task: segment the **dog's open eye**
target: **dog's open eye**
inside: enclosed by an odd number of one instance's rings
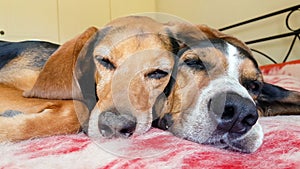
[[[186,59],[184,62],[185,64],[191,68],[198,70],[204,70],[205,68],[204,64],[203,63],[200,59]]]
[[[112,70],[116,68],[114,64],[108,59],[101,56],[96,56],[97,61],[103,66],[107,69]]]
[[[151,72],[146,74],[145,76],[152,79],[160,79],[167,76],[168,74],[168,72],[158,69],[157,69],[153,71],[151,71]]]

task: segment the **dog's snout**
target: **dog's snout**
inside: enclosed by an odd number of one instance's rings
[[[221,132],[226,132],[238,134],[244,134],[250,130],[252,126],[257,122],[258,116],[257,110],[255,105],[250,99],[246,98],[243,97],[235,93],[226,93],[218,95],[211,99],[209,106],[209,110],[213,112],[216,116],[217,122],[217,129]]]
[[[129,114],[119,114],[108,111],[109,112],[103,112],[99,115],[98,120],[98,125],[99,131],[103,137],[109,138],[116,137],[128,137],[132,135],[135,130],[136,126],[136,118]]]

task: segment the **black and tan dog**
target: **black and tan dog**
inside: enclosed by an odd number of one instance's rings
[[[58,47],[52,44],[46,47],[32,47],[29,51],[35,49],[45,54],[47,62],[43,67],[45,61],[37,62],[37,57],[31,54],[24,55],[24,46],[19,47],[14,44],[4,42],[0,52],[3,59],[0,71],[1,83],[0,112],[4,112],[0,117],[0,140],[19,140],[56,134],[73,133],[79,130],[80,124],[76,118],[79,112],[79,121],[84,122],[91,110],[88,132],[91,137],[127,137],[134,132],[140,134],[146,132],[154,119],[153,126],[168,130],[177,136],[200,143],[212,144],[218,147],[232,149],[244,152],[253,152],[261,145],[263,134],[260,126],[257,122],[258,116],[257,107],[264,114],[265,107],[269,107],[276,114],[280,113],[299,112],[299,94],[263,82],[261,73],[247,46],[236,38],[221,33],[205,26],[197,26],[179,23],[160,24],[148,18],[142,17],[128,17],[113,21],[104,28],[98,31],[94,28],[90,28],[83,34],[60,47],[48,60],[47,56]],[[15,54],[7,49],[8,45],[19,49],[22,54]],[[278,109],[290,104],[295,107],[285,111]],[[25,72],[20,77],[10,72]],[[37,97],[35,98],[25,98],[21,96],[24,89],[26,97]],[[18,65],[13,67],[14,63]]]
[[[134,129],[144,132],[151,127],[152,107],[158,95],[162,92],[169,81],[175,61],[174,52],[179,49],[170,37],[169,33],[164,25],[146,17],[124,17],[113,21],[99,31],[95,28],[89,28],[84,33],[64,44],[56,51],[57,45],[44,42],[25,42],[17,43],[1,42],[0,54],[1,60],[0,80],[1,84],[0,107],[0,141],[9,140],[13,141],[58,134],[76,133],[80,128],[80,123],[84,123],[88,117],[90,111],[95,108],[93,115],[99,113],[105,118],[127,118],[118,124],[119,128],[114,128],[114,134],[127,135],[132,133]],[[122,122],[132,121],[129,125]],[[145,120],[149,123],[145,126]],[[93,135],[92,129],[89,134]]]

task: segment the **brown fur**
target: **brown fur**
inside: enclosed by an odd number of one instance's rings
[[[81,125],[88,119],[88,111],[85,105],[79,101],[72,100],[73,68],[79,53],[88,39],[98,30],[92,26],[80,35],[62,45],[51,57],[46,64],[44,68],[36,79],[36,81],[31,81],[29,85],[34,87],[29,91],[25,92],[25,97],[36,97],[34,98],[26,98],[21,95],[23,91],[15,88],[0,84],[0,99],[0,112],[4,112],[8,110],[19,111],[23,113],[12,117],[6,117],[0,116],[0,141],[16,141],[38,137],[49,136],[59,134],[67,134],[79,132]],[[32,74],[27,75],[25,74],[21,79],[28,79],[26,78]],[[13,83],[8,84],[9,85],[18,87]],[[69,100],[55,100],[57,99],[71,99]],[[78,115],[77,112],[81,112]]]
[[[95,33],[98,29],[94,27],[90,27],[84,32],[78,36],[71,40],[63,44],[51,57],[47,62],[31,90],[24,93],[24,97],[34,97],[50,99],[72,99],[72,92],[73,72],[75,64],[81,50],[85,44]]]
[[[68,100],[56,100],[33,98],[26,98],[22,97],[22,91],[20,90],[3,85],[0,85],[0,112],[4,112],[9,110],[19,111],[23,113],[12,117],[4,117],[0,116],[0,141],[18,141],[38,137],[42,137],[54,135],[59,134],[69,134],[78,132],[80,129],[80,124],[78,118],[83,121],[87,119],[88,111],[84,105],[78,101]],[[78,117],[75,111],[82,111],[81,116],[83,117]]]

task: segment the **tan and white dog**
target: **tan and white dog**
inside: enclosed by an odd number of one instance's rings
[[[174,33],[175,38],[186,45],[177,53],[180,57],[177,70],[176,81],[162,96],[158,97],[154,108],[154,112],[157,118],[153,126],[167,130],[182,138],[200,143],[213,145],[217,147],[239,151],[248,153],[256,151],[262,143],[263,139],[263,132],[259,123],[257,122],[259,115],[278,115],[299,114],[300,110],[300,93],[293,91],[289,91],[277,86],[265,83],[258,65],[253,56],[250,49],[241,41],[231,36],[222,33],[214,29],[204,25],[198,25],[193,28],[189,25],[177,23],[173,24],[174,28],[169,28],[174,32],[181,32],[177,34]],[[269,113],[264,112],[266,106],[269,106]]]
[[[186,25],[181,25],[177,23],[173,28],[189,33],[176,35],[180,41],[185,42],[187,46],[179,51],[180,56],[176,81],[167,94],[167,98],[161,97],[157,101],[155,111],[158,117],[154,124],[160,128],[170,130],[175,135],[198,143],[211,144],[218,147],[246,152],[253,152],[262,144],[263,134],[261,126],[257,123],[258,113],[254,99],[256,99],[263,84],[261,72],[250,51],[246,45],[237,39],[219,32],[204,25],[200,25],[193,29]],[[202,33],[197,35],[193,31]],[[192,36],[184,37],[189,34],[193,34]]]

